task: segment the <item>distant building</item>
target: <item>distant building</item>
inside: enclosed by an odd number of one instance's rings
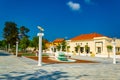
[[[112,45],[114,45],[112,43],[113,39],[103,35],[96,33],[92,33],[90,34],[83,34],[70,39],[70,40],[67,41],[67,46],[70,46],[69,49],[70,52],[75,52],[81,54],[87,54],[91,53],[103,55],[108,55],[108,56],[113,54],[112,51],[112,48],[111,49],[111,50],[107,48],[109,47],[107,46],[112,47]],[[117,52],[115,53],[119,54],[120,52],[120,39],[117,39],[115,40],[116,44],[116,50]]]
[[[57,46],[61,45],[62,42],[66,40],[63,38],[58,38],[56,39],[48,45],[50,45],[49,49],[51,53],[52,52],[56,52],[57,50]]]
[[[62,43],[65,39],[63,38],[58,38],[53,41],[53,45],[57,45],[56,46]]]

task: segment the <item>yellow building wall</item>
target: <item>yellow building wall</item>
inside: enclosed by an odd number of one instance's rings
[[[79,40],[79,41],[71,41],[69,40],[69,43],[68,43],[70,47],[70,52],[72,52],[75,51],[75,48],[77,45],[80,45],[80,47],[85,47],[86,43],[88,43],[88,47],[90,47],[90,52],[94,53],[95,54],[97,53],[97,49],[98,47],[101,47],[101,53],[98,53],[98,54],[100,54],[100,55],[108,55],[107,45],[110,45],[113,46],[113,44],[112,44],[112,38],[108,38],[108,37],[98,37],[98,38],[95,38],[91,40]],[[120,39],[116,39],[116,47],[120,47]],[[113,52],[110,52],[110,55],[113,55]],[[83,54],[86,53],[85,50],[84,50]],[[85,49],[85,48],[84,48]]]

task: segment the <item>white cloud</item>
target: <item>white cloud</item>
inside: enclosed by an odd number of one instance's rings
[[[71,9],[77,11],[75,10],[80,10],[80,4],[78,3],[74,3],[71,1],[70,0],[67,4]]]

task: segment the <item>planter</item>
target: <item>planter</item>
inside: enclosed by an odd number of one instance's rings
[[[22,55],[22,53],[18,53],[17,57],[21,57]]]

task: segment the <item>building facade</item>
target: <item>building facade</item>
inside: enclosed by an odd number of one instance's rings
[[[58,51],[57,47],[59,46],[62,47],[61,43],[66,40],[63,38],[58,38],[56,39],[52,42],[51,43],[49,49],[49,50],[51,53],[54,52]]]
[[[77,54],[88,54],[92,53],[102,55],[107,55],[109,56],[113,54],[112,49],[113,45],[112,41],[113,43],[113,39],[106,36],[101,35],[101,34],[96,33],[92,33],[90,34],[83,34],[70,39],[71,40],[65,41],[67,42],[67,46],[70,46],[69,49],[70,52],[75,52]],[[116,54],[120,54],[120,39],[115,39],[116,45]]]

